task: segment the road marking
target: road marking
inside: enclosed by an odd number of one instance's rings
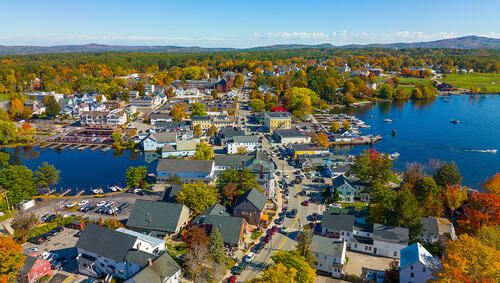
[[[293,228],[298,220],[300,216],[300,214],[297,208],[297,214],[293,224],[292,224],[291,228]],[[275,252],[280,250],[288,238],[288,237],[285,236],[285,237]],[[260,275],[264,272],[263,267],[261,271],[257,274],[256,278],[260,277]],[[299,193],[299,189],[297,185],[297,184],[294,183],[294,187],[296,188],[297,193]],[[272,260],[272,258],[268,259],[270,260],[263,266],[266,266],[270,264]],[[301,197],[299,194],[299,208],[300,208],[302,201],[301,202]],[[283,167],[283,169],[285,169],[285,165],[284,165],[283,161],[278,159],[282,165]],[[282,179],[284,179],[283,177]],[[293,180],[292,181],[293,183]]]
[[[76,275],[72,274],[70,276],[65,279],[64,279],[63,283],[68,281],[69,280]]]

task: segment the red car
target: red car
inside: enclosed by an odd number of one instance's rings
[[[230,283],[234,283],[236,280],[236,276],[235,275],[231,275],[233,276],[228,277],[226,282]]]
[[[277,232],[278,228],[277,226],[273,226],[270,230],[271,234],[275,234]]]
[[[308,206],[309,205],[309,201],[304,201],[303,204],[303,206]]]
[[[268,244],[271,238],[271,235],[267,234],[269,235],[267,235],[263,238],[263,242],[267,244],[267,242]]]

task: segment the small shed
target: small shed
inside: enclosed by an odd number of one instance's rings
[[[70,222],[69,226],[71,229],[80,230],[84,230],[85,226],[85,222],[83,222],[78,220],[74,220]]]

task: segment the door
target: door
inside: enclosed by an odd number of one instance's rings
[[[374,248],[374,254],[377,254],[377,248]]]

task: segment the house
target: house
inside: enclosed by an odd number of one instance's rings
[[[115,100],[109,100],[104,102],[103,103],[106,109],[111,110],[115,109],[119,109],[125,107],[125,101]]]
[[[84,111],[80,116],[80,122],[82,126],[95,125],[124,125],[127,121],[127,116],[126,112],[122,109],[115,109],[110,111]]]
[[[227,169],[230,169],[241,170],[254,158],[253,156],[245,155],[231,155],[221,154],[217,154],[214,156],[215,168],[215,172],[218,174]]]
[[[211,121],[210,116],[195,116],[191,118],[192,122],[192,127],[193,131],[194,129],[198,124],[201,128],[201,130],[208,130],[211,126]]]
[[[235,119],[226,115],[218,115],[212,118],[212,125],[213,125],[218,129],[226,127],[230,127],[234,126],[235,122]]]
[[[162,150],[162,158],[175,157],[193,156],[195,153],[197,144],[201,141],[198,139],[192,139],[188,140],[176,140],[175,144],[173,145],[167,144],[163,145]]]
[[[162,251],[166,250],[165,243],[166,242],[162,239],[150,236],[149,235],[124,228],[118,228],[114,231],[116,231],[137,237],[139,242],[138,246],[141,251],[143,251],[154,254],[158,254]]]
[[[408,246],[408,238],[409,232],[408,228],[388,226],[380,224],[373,224],[373,254],[388,257],[399,259],[400,255],[400,250]]]
[[[355,218],[353,215],[341,214],[340,215],[334,214],[325,214],[321,223],[322,235],[326,235],[329,237],[337,238],[337,239],[349,241],[353,236],[354,226],[354,222]]]
[[[428,243],[435,243],[442,242],[446,243],[450,239],[456,239],[456,236],[453,224],[449,220],[445,218],[422,217],[421,220],[422,229],[418,237],[420,241]]]
[[[132,116],[133,115],[138,111],[137,107],[136,107],[132,105],[127,105],[124,109],[131,118]]]
[[[160,121],[166,122],[170,122],[172,121],[172,117],[170,113],[154,113],[150,115],[150,121],[152,126],[155,126],[156,123]]]
[[[189,217],[191,213],[189,209],[185,205],[171,202],[154,201],[148,200],[137,199],[125,226],[133,230],[142,233],[146,233],[152,237],[163,238],[168,235],[179,233],[183,227],[185,227],[188,222]]]
[[[161,98],[157,96],[153,96],[155,97],[142,97],[136,98],[130,101],[130,105],[137,107],[137,109],[144,110],[152,110],[156,108],[161,105]]]
[[[264,123],[264,127],[267,131],[272,133],[274,130],[279,129],[290,129],[291,127],[291,117],[290,113],[286,112],[264,112],[263,115]]]
[[[307,154],[308,155],[329,154],[329,150],[328,148],[320,147],[314,144],[290,144],[290,149],[294,157],[295,158],[299,157],[298,156]]]
[[[157,259],[158,255],[147,252],[143,250],[146,244],[136,236],[109,229],[89,222],[75,246],[77,250],[77,255],[76,260],[78,264],[78,269],[80,273],[96,278],[113,276],[125,280],[131,277],[148,264],[149,260]]]
[[[258,142],[259,140],[258,136],[250,135],[252,136],[247,136],[243,135],[245,136],[234,136],[231,140],[227,142],[227,153],[229,154],[233,154],[237,153],[239,148],[243,148],[246,152],[250,152],[256,150],[258,146]]]
[[[157,132],[170,132],[174,131],[179,132],[185,132],[191,129],[191,123],[188,121],[170,122],[160,121],[156,121],[154,127],[154,131]]]
[[[90,111],[105,111],[106,109],[105,105],[101,102],[94,102],[96,103],[91,103],[90,106]]]
[[[181,268],[173,258],[169,255],[170,254],[166,252],[153,260],[148,261],[148,265],[146,266],[129,279],[124,282],[127,283],[141,283],[145,282],[152,283],[177,283],[181,282]]]
[[[267,197],[256,189],[257,188],[252,188],[246,192],[241,196],[236,204],[233,208],[233,216],[238,217],[243,217],[249,224],[256,225],[260,224],[264,214],[267,201]]]
[[[274,131],[274,135],[280,144],[295,144],[310,143],[311,141],[311,137],[306,135],[303,133],[295,129],[280,129]]]
[[[41,258],[36,256],[27,255],[24,261],[23,265],[19,270],[17,277],[20,283],[31,283],[38,282],[39,279],[45,276],[50,276],[52,273],[51,265],[50,261]]]
[[[73,220],[69,223],[69,227],[72,229],[79,230],[84,230],[85,228],[86,222],[85,222],[78,220]]]
[[[378,77],[379,76],[384,73],[383,69],[379,68],[370,68],[369,70],[370,74],[372,74]]]
[[[349,67],[347,63],[341,63],[339,67],[336,69],[341,73],[347,73],[351,71],[351,68]]]
[[[125,110],[121,109],[114,109],[110,111],[106,117],[106,124],[111,125],[118,125],[116,126],[124,125],[127,121],[127,114]]]
[[[245,135],[245,133],[241,128],[235,127],[225,127],[221,128],[218,134],[215,138],[216,142],[220,145],[222,146],[226,145],[229,140],[233,140],[231,139],[235,136],[238,136]]]
[[[427,282],[430,280],[436,279],[433,274],[434,272],[438,271],[441,265],[439,258],[432,256],[421,244],[417,242],[401,250],[401,256],[399,268],[399,277],[401,283],[408,283]]]
[[[357,138],[359,137],[349,131],[345,131],[341,133],[333,133],[332,135],[334,139],[335,142],[351,142]]]
[[[196,217],[192,222],[192,225],[202,226],[206,230],[208,235],[210,235],[216,226],[221,234],[223,242],[226,246],[237,247],[244,241],[244,236],[246,232],[247,222],[244,218],[231,216],[227,211],[225,207],[219,204],[215,204]]]
[[[37,101],[38,100],[29,100],[24,103],[24,107],[25,107],[29,108],[32,112],[33,115],[39,115],[43,114],[46,110],[46,106],[42,103]]]
[[[145,152],[146,151],[155,151],[160,148],[161,148],[165,145],[175,145],[177,140],[177,134],[175,133],[166,132],[164,133],[152,133],[146,138],[142,141],[142,146]]]
[[[185,183],[201,181],[206,183],[210,183],[214,181],[215,177],[214,162],[209,160],[196,160],[174,159],[163,159],[163,158],[158,161],[157,170],[156,168],[157,174],[156,181],[162,183],[166,182],[170,178],[175,175],[178,175],[181,180]]]
[[[356,190],[350,183],[346,176],[344,175],[340,175],[333,179],[332,180],[332,188],[330,192],[332,192],[331,193],[333,197],[334,190],[336,187],[339,194],[339,200],[340,202],[344,202],[353,203],[354,201]]]
[[[313,235],[311,243],[311,254],[316,258],[313,268],[329,274],[335,278],[341,278],[343,271],[343,266],[346,262],[346,242],[344,241],[333,240],[333,239],[315,235]]]
[[[182,188],[183,185],[179,184],[175,184],[171,186],[166,186],[163,192],[162,197],[162,201],[175,202],[176,202],[176,197]]]

